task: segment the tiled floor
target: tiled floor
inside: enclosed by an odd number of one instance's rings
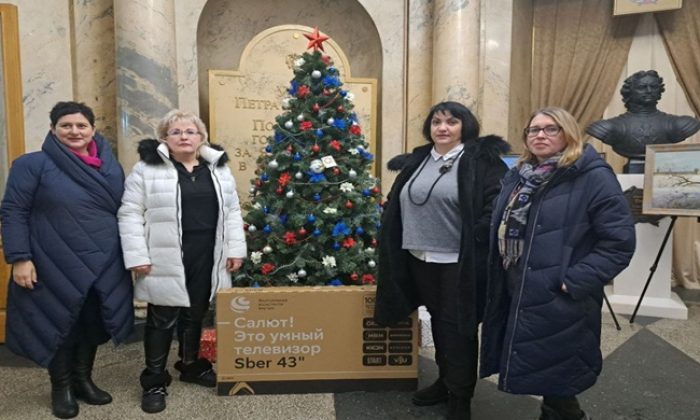
[[[685,321],[648,318],[640,318],[631,326],[625,317],[619,317],[623,330],[617,331],[610,317],[605,315],[603,329],[604,369],[597,385],[580,396],[583,406],[595,420],[700,420],[700,291],[681,291],[681,296],[689,307],[689,319]],[[153,415],[144,414],[139,407],[140,396],[138,375],[142,367],[142,348],[140,342],[114,348],[108,345],[100,348],[94,380],[114,395],[114,403],[101,407],[81,406],[80,419],[225,419],[267,420],[282,419],[404,420],[413,419],[442,419],[446,409],[444,405],[432,407],[415,407],[410,402],[411,392],[394,392],[257,396],[217,397],[212,390],[174,381],[169,390],[168,407],[165,412]],[[11,354],[0,344],[0,419],[50,419],[49,386],[46,372]],[[473,404],[473,419],[489,420],[536,419],[539,412],[537,399],[526,396],[514,396],[498,392],[492,379],[479,382]],[[430,384],[436,375],[431,349],[422,349],[420,382]]]

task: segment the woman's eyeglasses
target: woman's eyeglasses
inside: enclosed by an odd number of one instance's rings
[[[183,134],[189,137],[194,136],[200,134],[200,132],[192,129],[187,129],[183,131],[178,129],[177,129],[172,130],[167,132],[168,136],[177,137],[179,137],[183,135]]]
[[[537,136],[540,131],[544,131],[544,134],[548,136],[554,136],[560,133],[561,127],[557,125],[547,125],[549,126],[541,127],[536,126],[530,127],[526,127],[524,130],[525,135],[529,137],[533,137]]]

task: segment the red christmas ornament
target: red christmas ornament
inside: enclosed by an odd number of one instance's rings
[[[358,135],[361,133],[361,129],[359,125],[354,124],[350,126],[349,131],[350,133],[354,135]]]
[[[312,152],[317,153],[320,151],[320,146],[317,144],[313,144],[311,148]]]
[[[292,178],[289,172],[283,172],[278,179],[278,185],[281,187],[285,187],[290,182]]]
[[[324,88],[322,92],[324,96],[328,96],[332,93],[326,88]]]
[[[315,27],[311,34],[303,34],[309,41],[307,45],[307,49],[313,48],[315,52],[319,50],[324,51],[323,42],[328,40],[329,38],[328,36],[324,35],[319,32],[317,27]]]
[[[340,175],[341,171],[338,167],[333,167],[332,171],[333,175],[337,176]]]
[[[320,105],[317,103],[316,103],[312,105],[312,110],[314,113],[318,113],[320,109]]]
[[[298,235],[302,237],[307,235],[307,233],[308,233],[306,229],[302,227],[297,231]]]
[[[350,275],[350,279],[354,282],[357,282],[358,278],[359,280],[359,275],[355,272],[354,272]]]
[[[345,207],[347,207],[345,208],[352,209],[354,205],[352,201],[348,200],[347,202],[346,200]]]
[[[329,146],[335,150],[338,151],[340,151],[342,146],[341,147],[341,143],[338,140],[334,139],[329,142]]]
[[[282,195],[284,192],[284,190],[280,187],[278,187],[275,191],[278,195]]]
[[[371,191],[374,194],[378,194],[380,192],[380,188],[377,186],[376,186],[372,188]]]
[[[289,245],[293,245],[297,243],[297,239],[295,233],[290,231],[288,231],[283,235],[283,239],[286,244]]]
[[[371,241],[371,247],[376,248],[377,246],[377,241],[374,237]]]
[[[256,179],[255,181],[255,185],[258,189],[259,188],[263,185],[263,183],[261,179]]]
[[[298,86],[296,94],[298,98],[303,98],[307,96],[310,92],[310,88],[309,87],[305,85]]]
[[[290,145],[287,147],[287,151],[291,153],[293,152],[293,148],[292,145]]]
[[[373,275],[371,274],[364,274],[362,277],[362,283],[365,284],[373,284],[375,283],[375,279]]]
[[[345,111],[344,106],[340,105],[336,108],[336,109],[338,113],[343,113]]]
[[[322,55],[321,59],[325,65],[329,65],[331,60],[329,56],[325,55]]]
[[[266,263],[261,266],[261,273],[264,275],[266,275],[275,270],[275,265],[271,263]]]
[[[348,249],[353,247],[356,243],[356,242],[352,237],[348,237],[343,240],[342,245],[343,247]]]
[[[307,131],[312,129],[313,127],[313,123],[310,121],[304,121],[300,123],[300,130],[303,131]]]
[[[244,230],[247,231],[249,227],[249,224],[245,223],[244,224]]]

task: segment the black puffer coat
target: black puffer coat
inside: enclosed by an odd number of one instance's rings
[[[573,396],[593,386],[603,366],[600,349],[601,313],[604,286],[629,264],[635,248],[635,230],[628,205],[612,169],[602,160],[591,146],[586,146],[583,156],[570,167],[558,169],[548,184],[534,196],[529,213],[521,264],[525,268],[513,301],[508,297],[506,276],[497,247],[497,229],[507,201],[519,181],[518,169],[514,168],[504,177],[503,187],[494,207],[491,229],[491,244],[487,308],[483,324],[480,375],[484,377],[500,372],[499,389],[510,393],[555,396]],[[564,283],[568,292],[560,290]]]
[[[462,217],[462,227],[459,262],[461,277],[458,290],[460,305],[458,317],[460,331],[466,334],[475,333],[483,311],[486,280],[486,263],[488,251],[488,231],[493,200],[500,190],[500,180],[507,168],[499,156],[509,150],[509,145],[499,136],[485,136],[465,143],[465,147],[458,166],[458,177],[459,199]],[[388,195],[382,219],[382,228],[379,235],[379,274],[375,310],[375,320],[382,325],[393,325],[407,318],[416,308],[422,304],[408,269],[409,251],[402,249],[403,230],[399,197],[401,190],[429,153],[434,145],[428,144],[417,148],[408,156]]]

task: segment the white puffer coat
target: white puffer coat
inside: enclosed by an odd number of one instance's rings
[[[135,298],[157,305],[166,306],[189,307],[190,302],[186,286],[181,244],[182,240],[181,201],[177,170],[170,160],[167,145],[151,139],[140,141],[139,148],[141,159],[133,168],[126,180],[122,204],[118,212],[119,226],[125,264],[127,268],[151,264],[151,272],[147,275],[138,275],[135,284]],[[223,151],[204,145],[200,149],[200,156],[208,163],[219,202],[219,210],[210,301],[219,289],[231,287],[231,278],[226,269],[226,258],[244,258],[247,252],[243,224],[234,177],[225,162],[227,158]]]

